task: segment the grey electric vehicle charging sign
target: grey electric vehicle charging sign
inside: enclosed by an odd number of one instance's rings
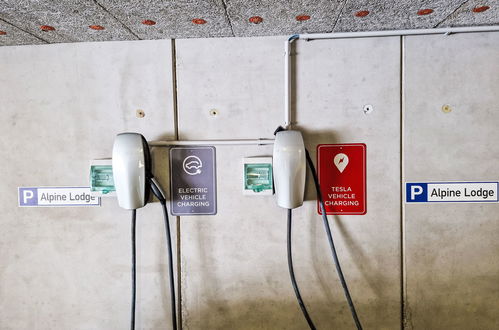
[[[216,189],[216,151],[215,147],[210,146],[208,147],[175,147],[170,149],[170,169],[171,203],[171,213],[178,216],[183,215],[215,215],[217,212]]]

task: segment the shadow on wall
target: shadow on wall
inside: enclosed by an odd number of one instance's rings
[[[280,329],[295,330],[304,330],[309,328],[303,316],[296,301],[275,301],[263,300],[243,301],[229,306],[215,301],[211,303],[209,307],[196,313],[189,313],[190,319],[184,320],[183,329],[195,330],[200,329],[206,330],[215,329],[248,330],[276,330]],[[484,304],[477,301],[478,297],[469,302],[453,300],[444,305],[433,302],[428,302],[425,307],[418,311],[429,316],[426,322],[420,323],[421,329],[435,330],[440,329],[473,329],[473,325],[466,322],[471,318],[479,318],[486,326],[480,329],[497,329],[498,321],[492,309],[486,309]],[[333,304],[317,300],[311,301],[304,298],[306,306],[317,329],[353,330],[355,327],[346,304]],[[394,323],[390,317],[383,317],[388,307],[370,311],[370,306],[364,305],[358,305],[361,320],[364,329],[388,330],[399,329],[399,323]],[[441,319],[441,315],[451,312],[458,317],[450,321]],[[480,308],[484,307],[482,312],[477,312]],[[412,324],[410,316],[407,323]],[[396,306],[397,302],[393,303],[389,305]],[[367,310],[370,314],[362,313]]]
[[[388,301],[391,295],[382,289],[390,285],[387,279],[381,276],[373,276],[376,274],[381,274],[380,269],[376,267],[376,262],[362,246],[356,242],[350,231],[346,227],[339,216],[334,216],[328,215],[329,224],[336,247],[338,251],[338,239],[340,236],[348,253],[343,253],[339,250],[339,259],[351,293],[355,289],[354,285],[360,285],[364,288],[368,287],[369,295],[374,296],[376,300],[383,301]],[[307,218],[311,220],[309,228],[310,236],[317,239],[310,240],[311,261],[317,276],[317,285],[321,287],[323,294],[327,297],[328,301],[340,301],[344,296],[339,297],[334,294],[331,289],[331,283],[340,286],[336,271],[334,271],[334,278],[330,279],[331,271],[326,271],[324,261],[330,262],[330,268],[334,267],[332,256],[329,246],[325,248],[327,237],[324,229],[324,225],[321,217],[314,208]],[[349,274],[350,267],[345,267],[349,264],[354,264],[356,269],[355,274]],[[360,297],[353,297],[354,301],[360,301]],[[362,301],[366,298],[362,296]],[[352,276],[356,274],[356,278]]]
[[[194,315],[191,311],[189,319],[184,320],[183,329],[231,329],[235,330],[274,329],[308,329],[308,326],[296,301],[277,301],[260,299],[258,300],[249,300],[229,305],[215,301],[211,302],[209,307]],[[346,304],[332,304],[329,302],[308,300],[304,297],[305,303],[314,322],[318,329],[353,329],[356,327],[351,319]],[[376,329],[388,329],[388,325],[385,326],[381,325]]]
[[[292,127],[302,132],[305,143],[305,147],[309,152],[313,162],[317,168],[316,159],[316,148],[318,144],[330,144],[341,143],[338,137],[334,131],[311,131],[307,130],[302,127],[298,126]],[[305,201],[315,201],[317,197],[316,191],[313,179],[310,170],[307,164],[307,178],[305,192]]]

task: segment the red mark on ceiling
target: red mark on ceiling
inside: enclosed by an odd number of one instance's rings
[[[296,16],[296,20],[299,21],[305,21],[310,19],[311,17],[308,15],[298,15],[300,16]]]
[[[195,18],[197,19],[193,19],[192,21],[194,24],[198,24],[199,25],[207,23],[207,21],[203,19],[199,18]]]
[[[491,8],[488,6],[479,6],[481,7],[476,7],[471,10],[475,13],[480,13],[485,11]]]
[[[359,11],[354,14],[357,17],[364,17],[368,16],[370,12],[366,10],[362,10],[364,11]]]
[[[6,35],[7,33],[8,32],[2,31],[0,29],[0,35]]]
[[[95,30],[104,30],[105,28],[103,26],[99,25],[90,25],[89,28]]]
[[[151,26],[156,24],[156,22],[152,20],[147,19],[147,20],[142,21],[142,24]]]
[[[258,24],[262,22],[263,22],[263,18],[259,16],[254,16],[249,18],[249,22],[256,24]]]
[[[418,15],[422,16],[424,15],[428,15],[434,12],[433,9],[422,9],[418,11],[417,14]]]
[[[43,31],[54,31],[55,29],[54,27],[47,25],[44,25],[40,26],[40,29]]]

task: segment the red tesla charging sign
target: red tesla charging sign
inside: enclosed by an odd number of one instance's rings
[[[359,144],[322,144],[317,146],[317,154],[318,174],[321,191],[325,205],[326,213],[332,215],[340,214],[351,215],[361,215],[366,214],[367,210],[366,181],[366,145],[361,143]],[[321,215],[320,206],[318,203],[318,211]]]

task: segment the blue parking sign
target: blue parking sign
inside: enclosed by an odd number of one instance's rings
[[[426,183],[406,183],[406,202],[428,202],[428,192],[427,194],[428,188],[428,184]]]
[[[462,182],[453,181],[449,182],[406,183],[406,203],[466,203],[482,203],[499,202],[498,194],[499,192],[499,182],[495,181],[468,181]]]
[[[19,197],[19,206],[37,206],[38,204],[38,189],[36,188],[31,188],[21,187],[18,189]]]

